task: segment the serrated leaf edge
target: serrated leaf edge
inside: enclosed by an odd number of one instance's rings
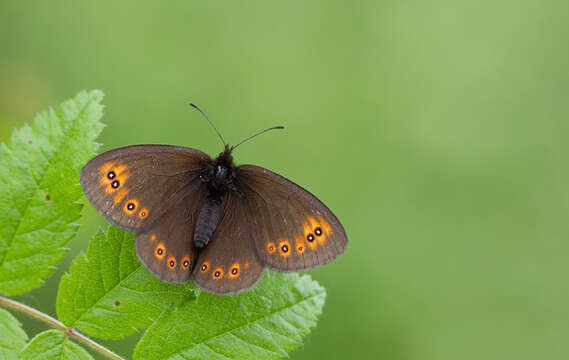
[[[214,336],[209,337],[198,343],[194,343],[192,347],[187,347],[179,351],[175,354],[166,358],[169,359],[173,356],[176,356],[186,351],[197,347],[201,345],[205,346],[213,352],[223,356],[225,359],[234,360],[219,353],[213,349],[207,343],[227,335],[234,335],[233,333],[262,321],[266,319],[280,314],[283,312],[292,308],[303,304],[319,297],[326,297],[326,289],[314,281],[321,292],[302,299],[302,301],[280,308],[273,312],[269,313],[237,327],[224,331]],[[241,339],[238,339],[249,345],[256,345]],[[319,316],[322,312],[322,308],[314,314]],[[263,350],[275,353],[275,352],[271,350],[265,349]],[[289,350],[284,347],[280,349]],[[297,281],[297,282],[301,280],[300,276]],[[141,343],[144,338],[136,345]],[[308,276],[306,274],[301,277]]]
[[[77,121],[73,121],[73,123],[68,127],[65,130],[61,135],[61,139],[54,147],[55,150],[53,151],[52,156],[47,159],[48,166],[44,168],[39,181],[35,181],[36,187],[30,195],[27,200],[23,214],[19,217],[18,224],[15,230],[10,239],[7,239],[7,244],[8,252],[12,245],[14,240],[20,229],[22,223],[22,219],[26,218],[29,211],[29,207],[32,200],[38,193],[38,191],[41,187],[41,184],[45,176],[49,171],[50,167],[52,166],[52,162],[53,158],[58,156],[61,150],[60,151],[61,144],[66,142],[67,138],[66,134],[77,124]],[[78,114],[76,118],[78,119],[86,110],[91,103],[92,102],[87,102]],[[0,261],[0,267],[2,267],[5,261],[6,257],[5,255]],[[56,112],[51,106],[47,111],[51,111]],[[12,149],[5,147],[10,150],[8,151],[12,152]]]

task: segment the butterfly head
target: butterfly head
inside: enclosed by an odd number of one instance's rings
[[[235,171],[235,166],[233,162],[232,151],[242,144],[257,136],[274,129],[284,129],[284,126],[275,126],[251,135],[235,145],[230,147],[225,141],[221,134],[207,116],[197,105],[190,103],[189,105],[198,110],[209,123],[218,135],[224,146],[224,151],[219,154],[217,158],[210,163],[204,170],[201,176],[202,182],[207,183],[210,190],[213,194],[222,195],[229,190],[235,190],[235,186],[234,184],[236,176]]]
[[[217,167],[221,167],[229,169],[235,167],[233,160],[232,152],[233,148],[232,148],[227,145],[225,145],[224,151],[220,153],[214,161],[216,169],[216,173],[217,171]]]
[[[212,191],[223,193],[232,188],[235,177],[235,167],[231,153],[232,149],[226,145],[224,151],[220,153],[216,159],[212,163],[207,174],[209,175],[204,178]]]

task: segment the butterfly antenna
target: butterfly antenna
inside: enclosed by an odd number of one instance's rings
[[[255,137],[271,130],[280,129],[284,129],[284,126],[276,126],[264,130],[257,133],[248,137],[240,142],[238,144],[231,147],[231,151],[238,147],[238,146],[251,139]]]
[[[190,106],[196,109],[202,114],[212,127],[215,131],[223,143],[225,148],[227,145],[222,135],[221,134],[210,119],[208,117],[198,106],[192,103],[189,103]]]

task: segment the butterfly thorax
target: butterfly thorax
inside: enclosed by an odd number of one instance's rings
[[[226,146],[225,150],[215,159],[210,162],[205,168],[201,175],[201,180],[208,185],[208,189],[211,194],[216,193],[222,195],[226,194],[230,190],[234,190],[235,172],[235,166],[233,162],[233,158],[231,155],[231,149]]]
[[[208,193],[204,202],[198,214],[194,235],[194,244],[199,248],[205,247],[208,243],[217,225],[218,221],[222,216],[222,203],[228,192],[235,189],[234,183],[235,179],[235,167],[231,154],[231,150],[227,145],[223,152],[207,166],[201,177],[202,181],[208,185]]]

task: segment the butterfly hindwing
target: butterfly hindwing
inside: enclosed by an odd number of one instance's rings
[[[207,246],[200,250],[199,257],[193,272],[194,283],[200,287],[217,294],[223,294],[234,293],[251,287],[257,282],[263,271],[263,267],[257,258],[251,239],[252,234],[245,201],[237,193],[230,193],[222,204],[223,214]]]
[[[237,168],[236,190],[242,193],[246,200],[252,226],[252,240],[257,255],[263,264],[277,271],[296,271],[308,269],[328,263],[343,253],[348,243],[346,233],[336,216],[318,199],[308,191],[281,176],[266,169],[252,165],[244,165]]]
[[[136,251],[139,258],[150,271],[163,281],[177,283],[185,283],[189,278],[192,270],[195,266],[197,258],[197,250],[194,246],[193,237],[198,211],[205,198],[206,191],[201,187],[194,187],[195,190],[190,193],[175,206],[171,209],[153,226],[148,230],[136,236]]]
[[[148,229],[174,206],[180,199],[202,185],[199,179],[201,168],[211,159],[206,154],[198,150],[183,147],[160,145],[137,145],[112,150],[99,155],[90,161],[82,168],[80,176],[82,187],[87,197],[98,211],[102,213],[111,223],[124,230],[139,233]]]

